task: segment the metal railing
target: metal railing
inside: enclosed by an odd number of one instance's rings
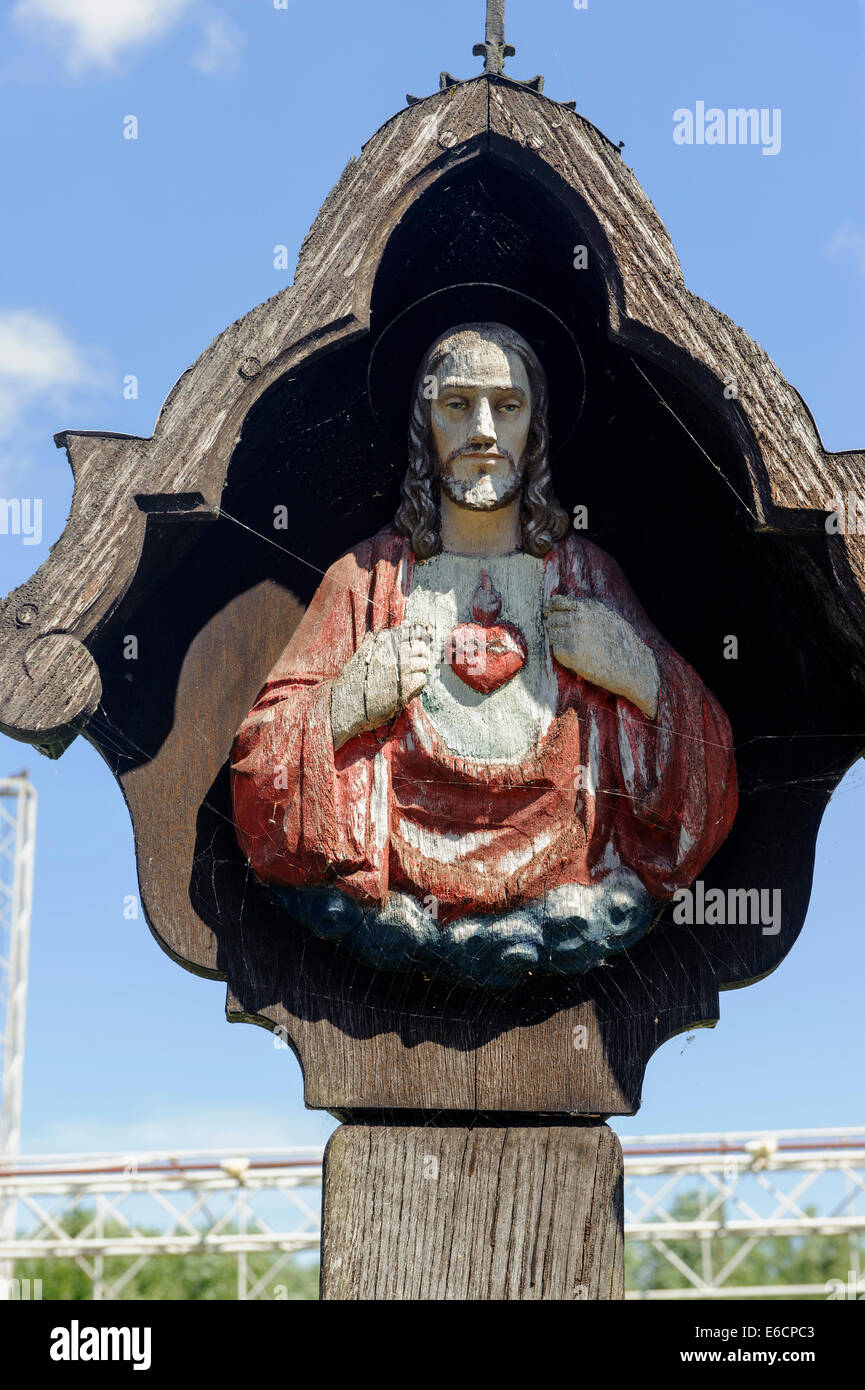
[[[624,1138],[626,1248],[651,1249],[665,1268],[674,1270],[681,1287],[628,1288],[626,1298],[664,1300],[787,1297],[861,1297],[860,1266],[865,1219],[865,1128]],[[72,1260],[91,1281],[93,1299],[118,1299],[150,1259],[218,1253],[233,1257],[237,1264],[236,1295],[239,1299],[271,1298],[279,1272],[300,1252],[319,1249],[322,1149],[268,1149],[239,1154],[225,1150],[19,1157],[0,1170],[0,1201],[17,1205],[20,1227],[0,1240],[0,1262],[55,1258]],[[815,1237],[844,1238],[847,1268],[845,1278],[813,1283],[737,1284],[733,1277],[762,1239]],[[249,1261],[263,1252],[274,1256],[266,1272],[252,1272]],[[106,1260],[128,1262],[120,1272],[106,1273]]]

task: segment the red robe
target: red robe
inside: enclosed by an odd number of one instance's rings
[[[335,754],[330,725],[331,684],[369,631],[401,624],[415,562],[410,544],[389,526],[332,565],[237,736],[231,755],[234,819],[240,846],[257,876],[266,883],[298,886],[331,883],[362,903],[382,905],[391,887],[436,900],[439,921],[516,907],[562,884],[596,882],[620,864],[635,871],[653,897],[664,899],[696,878],[729,832],[738,806],[731,728],[719,703],[648,621],[617,564],[604,551],[573,533],[552,548],[544,561],[547,592],[599,600],[627,620],[655,654],[661,684],[657,712],[651,721],[628,700],[591,684],[556,663],[558,709],[537,750],[517,763],[478,764],[451,754],[417,698],[386,726],[353,738]]]

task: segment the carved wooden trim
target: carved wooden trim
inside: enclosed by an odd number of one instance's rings
[[[829,452],[822,447],[811,413],[765,352],[729,318],[686,289],[675,251],[658,214],[616,148],[586,119],[540,95],[483,76],[411,105],[376,132],[330,193],[302,247],[294,283],[224,330],[181,377],[163,405],[151,439],[66,430],[56,438],[67,450],[76,482],[69,520],[50,557],[32,578],[7,598],[0,613],[1,728],[11,737],[57,745],[93,711],[98,700],[99,676],[82,652],[135,578],[147,520],[134,498],[200,494],[199,517],[216,514],[233,447],[246,414],[271,384],[312,352],[367,328],[371,288],[379,258],[393,227],[432,182],[493,147],[504,159],[531,151],[539,177],[557,177],[577,198],[599,232],[594,248],[605,267],[612,333],[689,376],[725,416],[748,463],[755,525],[774,530],[812,529],[833,495],[861,485],[865,451]],[[855,623],[860,651],[865,620],[865,543],[857,534],[828,538],[837,590]],[[725,401],[722,384],[732,374],[740,385],[739,401]],[[46,634],[67,634],[72,640],[41,647]]]
[[[126,731],[108,727],[99,706],[105,674],[97,653],[155,591],[181,622],[184,596],[168,582],[219,519],[228,470],[249,415],[274,384],[368,336],[375,274],[390,237],[425,194],[477,160],[501,163],[543,186],[578,216],[603,275],[610,337],[629,350],[652,391],[654,363],[709,403],[743,463],[743,504],[757,533],[812,537],[820,546],[797,549],[795,566],[820,622],[819,643],[847,680],[844,697],[852,709],[865,681],[865,550],[860,536],[824,534],[829,499],[860,485],[864,452],[828,453],[800,396],[743,330],[685,288],[676,253],[656,212],[616,148],[587,120],[536,93],[484,76],[416,103],[387,122],[347,166],[304,241],[294,283],[224,330],[180,379],[162,408],[151,439],[69,431],[57,437],[69,454],[76,485],[67,527],[46,562],[0,609],[0,728],[55,755],[82,729],[118,774],[133,818],[143,900],[148,920],[162,947],[190,970],[229,980],[228,1016],[280,1028],[303,1057],[309,1104],[351,1109],[541,1110],[607,1114],[636,1107],[645,1060],[667,1036],[717,1017],[717,990],[768,974],[790,947],[807,906],[808,872],[823,802],[784,810],[794,881],[789,925],[778,939],[746,944],[734,935],[651,934],[637,959],[595,974],[590,990],[571,991],[563,1005],[539,1000],[518,1020],[498,1003],[476,1018],[470,1005],[448,1022],[436,1001],[396,981],[387,1002],[370,1002],[368,977],[341,965],[332,970],[322,947],[284,938],[273,921],[236,944],[244,893],[208,914],[194,888],[202,837],[224,835],[224,857],[212,851],[209,874],[236,854],[221,780],[235,730],[297,620],[300,602],[270,577],[257,578],[182,640],[174,706],[155,746],[142,746],[135,713]],[[827,795],[858,750],[835,728]],[[594,1050],[581,1057],[570,1041],[578,1023],[594,1031]],[[740,387],[738,400],[725,400],[723,384],[732,375]],[[207,691],[217,673],[222,702],[216,713]],[[214,820],[202,829],[202,811],[212,804]]]

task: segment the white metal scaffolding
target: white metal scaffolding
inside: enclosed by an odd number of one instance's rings
[[[627,1247],[650,1246],[685,1284],[679,1288],[628,1288],[627,1299],[711,1300],[780,1297],[864,1298],[859,1262],[865,1223],[865,1128],[732,1134],[655,1136],[623,1139],[625,1159],[625,1229]],[[94,1299],[129,1297],[129,1286],[149,1259],[219,1253],[235,1257],[237,1299],[279,1299],[281,1271],[297,1252],[318,1250],[320,1238],[321,1150],[253,1149],[242,1155],[226,1151],[62,1156],[17,1159],[0,1169],[0,1201],[16,1201],[22,1218],[16,1233],[0,1241],[0,1261],[58,1258],[72,1260],[90,1280]],[[807,1284],[737,1285],[732,1276],[763,1238],[814,1236],[844,1238],[846,1265],[843,1277]],[[266,1272],[251,1272],[250,1257],[265,1253],[274,1258]],[[677,1197],[687,1196],[690,1214],[683,1218]],[[78,1217],[73,1234],[69,1217]]]
[[[20,1152],[22,1095],[31,910],[32,903],[37,796],[25,773],[15,777],[0,779],[0,1060],[0,1164],[14,1160]],[[16,1228],[16,1202],[0,1190],[0,1241],[5,1242],[14,1237]],[[10,1272],[0,1257],[0,1278],[8,1278]]]
[[[865,1127],[847,1129],[782,1131],[647,1137],[625,1141],[625,1232],[628,1245],[646,1244],[685,1281],[680,1288],[628,1288],[628,1299],[676,1300],[761,1299],[776,1297],[862,1298],[865,1294],[860,1267],[865,1218]],[[846,1255],[844,1276],[813,1283],[744,1284],[732,1276],[762,1240],[780,1237],[793,1242],[813,1237],[842,1238]]]
[[[15,1238],[0,1241],[0,1260],[69,1259],[87,1276],[94,1300],[117,1299],[151,1258],[220,1254],[236,1258],[236,1295],[239,1300],[280,1298],[280,1272],[295,1253],[319,1250],[322,1153],[321,1149],[255,1149],[243,1155],[221,1150],[141,1153],[132,1155],[60,1155],[21,1159],[0,1170],[0,1193],[16,1201],[24,1218]],[[264,1252],[274,1257],[264,1275],[252,1274],[248,1257]],[[106,1272],[106,1260],[129,1261],[120,1272]],[[10,1284],[0,1294],[27,1297]]]

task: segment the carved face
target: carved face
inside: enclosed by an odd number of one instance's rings
[[[518,355],[501,346],[492,327],[487,331],[462,331],[446,341],[447,350],[435,372],[436,391],[431,403],[431,425],[442,491],[457,505],[474,510],[492,511],[507,505],[521,492],[525,466],[525,451],[531,423],[532,401],[527,371]]]

